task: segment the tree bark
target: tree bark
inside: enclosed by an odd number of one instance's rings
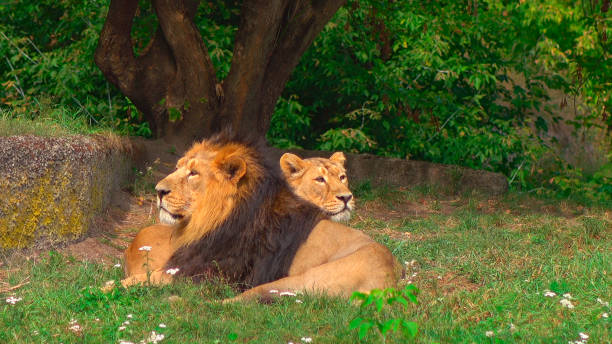
[[[138,5],[138,0],[112,0],[95,56],[95,61],[108,80],[119,88],[145,116],[155,136],[164,137],[170,142],[186,144],[209,135],[228,126],[242,134],[265,136],[274,107],[292,72],[306,49],[345,0],[296,1],[292,0],[246,0],[242,3],[240,24],[235,38],[233,58],[229,74],[221,84],[217,81],[211,59],[194,22],[199,0],[151,0],[159,21],[159,26],[150,44],[139,57],[134,55],[131,39],[132,24]]]

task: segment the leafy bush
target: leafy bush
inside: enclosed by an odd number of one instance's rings
[[[542,0],[511,2],[499,0],[429,1],[394,1],[350,0],[335,16],[303,56],[273,114],[268,137],[270,142],[280,147],[352,151],[454,164],[504,173],[513,186],[538,193],[553,193],[566,197],[581,195],[591,199],[611,200],[609,168],[599,166],[612,163],[612,156],[591,170],[577,163],[570,164],[559,153],[559,143],[549,135],[550,128],[562,122],[573,127],[576,135],[584,139],[597,133],[604,152],[610,152],[612,70],[609,1],[583,0]],[[6,19],[0,25],[0,107],[14,115],[33,119],[45,117],[49,102],[82,119],[90,126],[110,127],[123,134],[150,136],[151,130],[133,105],[105,80],[92,60],[108,6],[108,0],[80,1],[76,0],[44,1],[33,2],[10,2],[0,7],[0,15]],[[234,38],[239,22],[240,2],[215,0],[201,3],[196,22],[221,81],[229,73]],[[132,34],[137,55],[145,49],[158,23],[148,1],[141,1]],[[570,95],[552,108],[550,102],[550,92],[558,90]],[[561,118],[558,113],[564,106],[574,108],[573,118]]]
[[[607,112],[610,107],[610,59],[605,58],[611,44],[604,40],[606,29],[603,10],[577,10],[574,1],[538,1],[510,3],[500,1],[418,2],[403,1],[383,2],[351,1],[338,12],[303,58],[287,87],[286,94],[298,94],[311,119],[310,135],[303,147],[331,150],[346,150],[454,164],[505,173],[513,186],[544,193],[551,190],[563,196],[587,193],[589,198],[611,200],[612,196],[603,185],[610,180],[584,174],[580,166],[570,166],[558,153],[555,140],[549,137],[549,127],[564,120],[583,135],[595,128],[600,131],[612,124]],[[584,99],[583,107],[575,118],[565,119],[558,116],[558,110],[548,107],[549,90],[559,90]],[[609,132],[603,140],[610,140]]]

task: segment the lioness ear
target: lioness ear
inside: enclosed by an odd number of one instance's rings
[[[219,161],[216,161],[218,167],[221,172],[225,174],[232,183],[237,184],[240,180],[246,173],[246,163],[244,159],[239,156],[233,155],[224,158]]]
[[[332,155],[329,159],[332,161],[334,161],[344,165],[346,158],[343,152],[336,152],[332,154]]]
[[[306,166],[306,162],[296,155],[290,153],[286,153],[281,156],[280,161],[280,166],[283,173],[285,177],[296,176],[300,175],[304,170]]]

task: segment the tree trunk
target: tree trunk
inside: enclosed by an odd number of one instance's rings
[[[345,0],[298,1],[294,0],[245,0],[242,5],[240,25],[236,34],[231,68],[227,78],[221,82],[216,79],[215,71],[206,47],[193,20],[197,11],[198,1],[190,0],[151,0],[159,21],[159,26],[151,42],[141,55],[134,56],[131,35],[132,23],[138,6],[138,0],[112,0],[94,60],[108,80],[119,88],[145,116],[155,136],[162,137],[175,144],[185,145],[196,139],[200,139],[228,126],[245,135],[265,136],[274,107],[287,81],[303,53]]]

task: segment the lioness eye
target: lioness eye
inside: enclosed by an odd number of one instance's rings
[[[342,175],[339,177],[341,181],[347,178],[346,177],[345,175],[344,175]]]
[[[193,170],[191,170],[189,174],[189,176],[194,176],[198,175],[198,172]]]
[[[315,177],[315,181],[322,183],[326,182],[324,181],[326,180],[322,177],[320,176],[316,178]]]

